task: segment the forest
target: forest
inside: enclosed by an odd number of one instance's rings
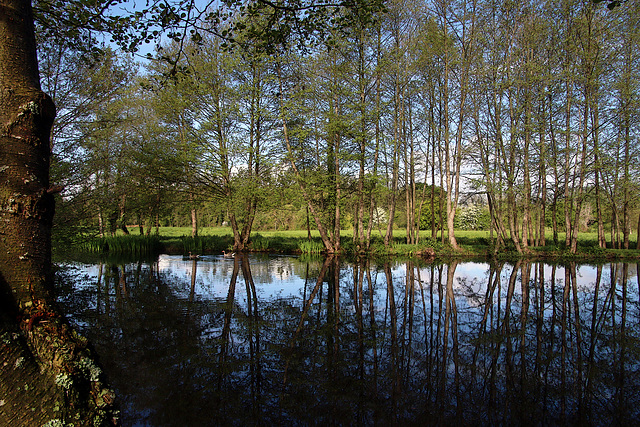
[[[101,53],[90,57],[49,37],[38,45],[43,87],[59,108],[53,132],[52,180],[64,187],[57,220],[105,235],[135,223],[148,232],[161,225],[200,226],[230,225],[234,232],[234,249],[243,250],[253,229],[317,229],[328,252],[340,251],[340,230],[351,229],[357,247],[367,250],[373,230],[381,230],[388,245],[396,228],[405,229],[408,244],[444,231],[452,248],[457,248],[455,229],[493,229],[497,248],[509,246],[519,252],[545,244],[545,230],[552,230],[556,244],[559,232],[566,232],[565,246],[575,253],[579,232],[597,231],[599,247],[627,248],[638,220],[638,132],[639,14],[637,2],[626,2],[614,9],[589,1],[502,2],[479,0],[407,1],[395,0],[373,15],[368,8],[350,10],[353,19],[342,21],[335,15],[321,37],[308,38],[302,45],[285,41],[266,49],[247,31],[226,38],[201,21],[202,32],[172,35],[146,55],[130,55],[104,45]],[[264,25],[264,17],[238,15],[228,26],[236,29]]]

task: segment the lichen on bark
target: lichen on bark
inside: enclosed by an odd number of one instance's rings
[[[51,268],[51,230],[54,211],[54,194],[57,190],[49,185],[50,133],[56,109],[51,99],[40,88],[31,2],[27,0],[0,0],[0,425],[22,426],[61,425],[103,426],[118,424],[113,391],[106,386],[95,355],[84,338],[78,335],[58,313],[53,296]]]
[[[0,321],[0,424],[15,426],[40,426],[56,420],[62,425],[89,426],[110,426],[119,424],[114,392],[105,385],[104,375],[98,365],[86,339],[80,336],[59,317],[38,317],[37,323],[23,318],[18,329],[12,320],[3,314]]]

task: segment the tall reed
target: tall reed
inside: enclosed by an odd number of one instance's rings
[[[142,256],[158,254],[162,251],[162,245],[158,236],[149,236],[129,235],[127,236],[122,236],[95,238],[87,241],[82,244],[83,249],[89,252],[96,253],[108,253],[114,255],[123,255]]]
[[[305,254],[321,254],[324,250],[324,245],[320,242],[316,240],[308,240],[304,239],[298,243],[298,250]]]
[[[180,240],[182,247],[183,253],[186,254],[190,252],[194,254],[200,254],[223,251],[231,247],[233,240],[232,236],[226,236],[213,235],[209,236],[183,236]]]

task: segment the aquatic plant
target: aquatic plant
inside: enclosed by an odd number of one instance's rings
[[[228,235],[221,236],[219,235],[211,235],[209,236],[182,236],[180,239],[183,254],[187,254],[190,252],[194,254],[201,254],[221,251],[229,248],[232,243],[232,236]]]
[[[270,239],[264,237],[258,233],[251,237],[251,249],[254,251],[260,251],[260,252],[269,250],[270,244]]]
[[[104,254],[108,253],[111,255],[128,255],[141,256],[157,254],[161,252],[162,246],[159,237],[155,236],[149,236],[130,235],[126,236],[120,236],[96,238],[86,241],[81,247],[88,252]]]
[[[324,247],[322,243],[316,240],[303,240],[298,243],[298,248],[300,252],[307,254],[319,254],[324,251]]]

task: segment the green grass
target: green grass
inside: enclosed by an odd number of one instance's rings
[[[207,227],[199,229],[197,237],[191,237],[191,227],[161,227],[158,236],[121,235],[114,237],[87,240],[81,247],[85,251],[96,253],[143,255],[162,252],[178,254],[186,254],[190,252],[196,254],[219,253],[225,250],[231,250],[233,246],[233,234],[230,227]],[[425,256],[434,251],[438,257],[461,256],[485,256],[492,253],[493,242],[489,231],[468,231],[456,230],[456,238],[462,251],[456,253],[449,245],[445,234],[445,243],[442,243],[441,234],[435,240],[430,237],[430,231],[420,231],[419,245],[406,244],[406,233],[404,229],[395,229],[393,242],[389,247],[385,246],[382,238],[376,230],[373,234],[369,252],[371,256]],[[317,230],[312,230],[310,241],[306,230],[294,230],[292,231],[261,231],[252,233],[248,247],[249,251],[260,252],[320,254],[325,250]],[[527,255],[558,259],[576,259],[595,258],[600,259],[639,258],[640,251],[603,249],[597,247],[597,233],[581,233],[578,242],[579,254],[570,254],[564,244],[564,233],[558,235],[558,245],[554,245],[552,233],[548,231],[546,238],[546,247],[530,248],[531,253]],[[358,251],[352,241],[352,230],[343,230],[341,245],[345,254],[354,254]],[[509,240],[497,255],[502,258],[521,257]]]

